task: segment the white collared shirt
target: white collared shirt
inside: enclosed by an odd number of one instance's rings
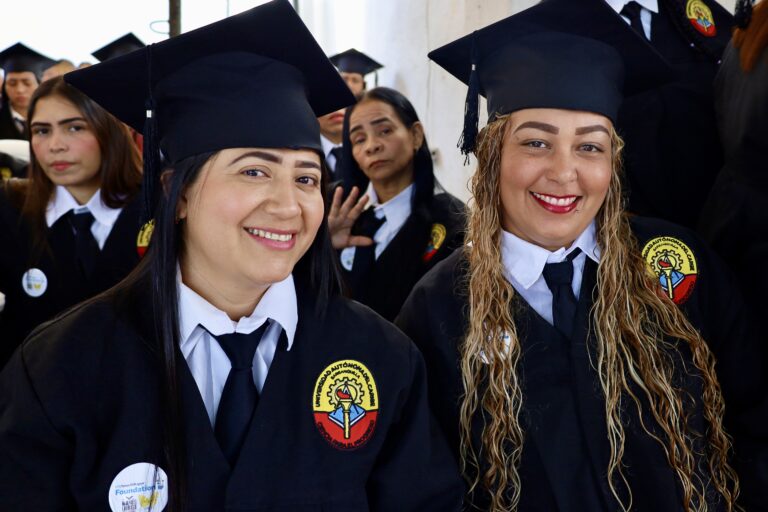
[[[253,332],[266,322],[270,322],[259,344],[253,360],[253,378],[258,391],[262,390],[275,354],[281,334],[285,330],[288,351],[292,347],[298,321],[297,298],[292,276],[271,285],[259,302],[251,315],[242,318],[236,322],[184,284],[181,280],[181,274],[177,271],[177,282],[179,293],[179,319],[180,349],[198,387],[212,425],[214,425],[218,407],[225,383],[231,369],[231,361],[213,336],[236,332],[246,334]]]
[[[21,114],[16,111],[9,105],[9,109],[13,120],[15,124],[17,129],[21,126],[20,134],[26,126],[26,120]]]
[[[100,249],[103,248],[115,223],[123,208],[111,208],[103,203],[99,189],[85,205],[80,205],[66,188],[62,186],[56,186],[46,209],[46,223],[49,228],[64,215],[73,210],[79,214],[89,210],[94,217],[94,221],[91,227],[91,231]]]
[[[388,245],[395,237],[407,220],[411,213],[411,202],[414,185],[411,184],[387,202],[380,204],[373,186],[369,183],[366,193],[369,197],[369,208],[372,207],[377,218],[385,218],[384,222],[372,237],[375,243],[374,258],[378,259]],[[347,270],[351,270],[355,252],[355,247],[348,247],[341,251],[340,257],[342,264]]]
[[[651,41],[651,24],[652,14],[650,13],[658,14],[658,0],[634,0],[641,6],[640,17],[644,32],[648,40]],[[632,0],[605,0],[611,7],[615,11],[620,14],[623,7]],[[629,24],[630,22],[629,18],[621,15],[622,19]]]
[[[335,172],[336,164],[336,158],[331,151],[336,148],[342,147],[342,144],[335,144],[331,141],[321,134],[321,144],[323,152],[325,156],[326,161],[331,170]]]
[[[574,269],[572,287],[575,297],[579,297],[583,272],[587,256],[598,264],[600,259],[600,250],[597,245],[595,224],[594,220],[579,236],[569,248],[561,248],[553,252],[526,241],[506,231],[502,231],[501,252],[506,278],[527,303],[542,317],[553,326],[552,301],[552,294],[543,276],[544,266],[548,263],[556,263],[564,261],[574,249],[579,248],[582,252],[573,261]]]

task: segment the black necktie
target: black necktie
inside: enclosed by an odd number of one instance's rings
[[[247,433],[253,414],[258,402],[258,392],[253,380],[252,367],[255,352],[268,325],[267,321],[260,328],[249,334],[234,333],[214,336],[228,357],[232,366],[224,386],[217,412],[214,431],[223,453],[233,467],[234,466]]]
[[[374,245],[363,247],[356,247],[351,273],[348,284],[353,297],[359,297],[362,291],[361,287],[365,278],[375,263],[375,243]],[[352,234],[372,238],[376,232],[386,220],[386,217],[378,218],[375,214],[375,208],[369,208],[362,213],[356,222],[352,229]]]
[[[644,31],[641,19],[641,11],[642,7],[634,0],[625,4],[620,13],[630,20],[630,25],[643,39],[648,40]]]
[[[100,250],[98,245],[91,231],[91,227],[95,219],[90,211],[86,211],[81,213],[75,213],[74,210],[70,212],[69,219],[71,225],[75,233],[76,241],[75,240],[76,258],[77,262],[83,274],[86,278],[90,277],[94,269]]]
[[[334,162],[332,166],[329,163],[329,167],[333,173],[337,169],[341,158],[342,152],[342,146],[337,146],[339,147],[335,147],[330,150],[330,154],[334,156]]]
[[[572,290],[573,272],[573,261],[582,251],[577,248],[567,256],[564,262],[546,264],[543,271],[544,278],[553,296],[552,309],[554,326],[563,334],[570,339],[573,329],[577,306],[577,300]]]

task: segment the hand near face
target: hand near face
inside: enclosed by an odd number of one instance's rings
[[[358,187],[353,187],[348,197],[342,203],[343,191],[343,187],[337,187],[334,192],[332,204],[328,217],[328,225],[333,247],[338,250],[353,246],[369,246],[374,243],[371,238],[362,236],[355,236],[351,234],[351,229],[357,219],[361,214],[369,199],[367,195],[364,195],[358,199],[359,191]]]

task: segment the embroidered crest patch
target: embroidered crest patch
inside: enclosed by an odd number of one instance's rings
[[[152,219],[143,225],[138,234],[137,239],[137,250],[139,257],[143,257],[146,252],[148,246],[155,226],[155,221]]]
[[[693,27],[699,32],[705,36],[710,37],[714,37],[716,34],[716,28],[713,15],[710,8],[701,0],[688,0],[686,7],[686,14]]]
[[[447,231],[444,225],[437,223],[432,225],[430,237],[430,240],[422,257],[424,263],[429,262],[445,241]]]
[[[688,246],[678,239],[670,237],[657,237],[647,242],[642,251],[642,255],[652,271],[658,278],[663,291],[674,303],[679,305],[685,303],[693,292],[698,272],[697,262],[693,253]]]
[[[322,437],[332,446],[341,450],[351,450],[361,447],[372,437],[376,424],[379,405],[376,384],[372,374],[363,363],[353,360],[341,360],[328,365],[321,373],[316,382],[312,398],[313,412],[316,426]]]

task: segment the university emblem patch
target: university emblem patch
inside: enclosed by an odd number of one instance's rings
[[[137,250],[139,257],[143,257],[146,252],[148,246],[155,226],[155,222],[154,219],[144,224],[140,230],[137,237]]]
[[[361,447],[372,437],[376,424],[379,405],[376,384],[372,374],[363,363],[353,360],[341,360],[328,365],[321,373],[316,382],[312,398],[313,412],[316,426],[322,437],[333,447],[343,450],[351,450]]]
[[[688,246],[678,239],[670,237],[657,237],[647,242],[642,251],[643,257],[653,272],[658,278],[663,292],[676,304],[680,305],[686,302],[693,292],[698,272],[697,262],[693,253]]]
[[[701,0],[688,0],[686,7],[686,15],[693,26],[696,30],[705,36],[710,37],[714,37],[716,34],[716,28],[713,15],[710,8]]]
[[[429,262],[442,245],[445,240],[447,231],[444,225],[436,223],[432,225],[430,239],[424,254],[423,254],[422,258],[425,263]]]

